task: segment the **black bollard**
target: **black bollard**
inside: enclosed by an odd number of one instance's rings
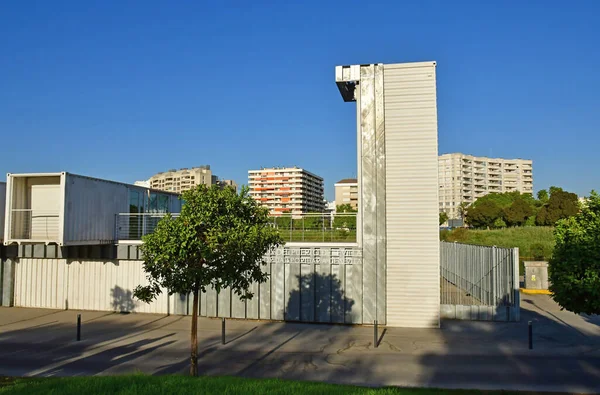
[[[528,329],[529,345],[529,349],[532,350],[533,348],[533,330],[532,321],[529,321],[528,324]]]
[[[81,340],[81,314],[78,314],[77,317],[77,335],[76,340],[79,341]]]
[[[222,344],[224,345],[226,344],[225,331],[225,318],[222,318]]]
[[[376,319],[374,322],[374,348],[377,348],[378,346],[378,327],[377,329],[378,322]]]

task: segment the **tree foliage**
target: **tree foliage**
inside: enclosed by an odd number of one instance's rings
[[[531,205],[521,198],[517,198],[511,205],[503,210],[503,219],[508,226],[520,226],[524,225],[529,217],[533,215],[534,211]]]
[[[459,214],[464,214],[466,223],[473,227],[480,228],[486,228],[497,227],[493,224],[498,218],[502,219],[506,226],[531,226],[535,225],[544,226],[552,226],[559,220],[576,214],[579,209],[577,195],[564,191],[561,187],[551,186],[549,195],[546,190],[539,190],[537,200],[530,194],[520,194],[519,192],[491,193],[479,198],[467,208],[459,205]],[[501,210],[495,218],[496,211],[495,206]]]
[[[548,191],[544,189],[538,191],[537,196],[538,201],[542,204],[544,204],[548,202],[549,196]]]
[[[555,231],[556,244],[549,268],[550,289],[556,302],[562,307],[575,313],[600,314],[600,196],[592,190],[590,198],[577,215],[558,221]]]
[[[559,192],[563,192],[563,188],[554,186],[552,186],[549,188],[549,192],[550,198],[554,193]]]
[[[458,207],[458,213],[460,218],[464,220],[465,220],[466,217],[468,212],[469,203],[465,202],[461,202],[459,206]]]
[[[343,204],[341,205],[337,205],[336,208],[336,213],[350,213],[357,212],[357,210],[353,208],[350,204]]]
[[[239,195],[231,188],[208,187],[201,185],[195,189],[184,192],[182,198],[185,202],[179,217],[174,218],[168,215],[159,222],[154,232],[144,237],[141,248],[148,285],[138,286],[133,293],[135,297],[147,303],[152,301],[163,292],[193,295],[192,329],[191,338],[191,375],[197,375],[197,320],[199,292],[206,292],[207,288],[213,287],[218,291],[225,288],[230,288],[242,299],[252,298],[253,294],[248,290],[253,282],[265,282],[268,275],[261,270],[264,255],[282,242],[277,230],[271,226],[267,209],[261,207],[248,194],[248,189],[244,187]]]
[[[493,226],[494,228],[499,229],[506,228],[507,226],[506,222],[500,217],[494,221]]]
[[[449,218],[447,213],[445,212],[440,212],[439,215],[439,225],[441,225],[446,222]]]
[[[542,206],[538,212],[536,218],[536,224],[542,226],[553,226],[558,220],[567,218],[576,214],[579,210],[578,198],[576,194],[563,191],[562,189],[555,187],[551,187],[552,192],[547,203]],[[553,191],[552,188],[556,188]]]
[[[493,202],[502,209],[504,209],[511,206],[516,200],[520,199],[524,201],[532,206],[535,205],[535,198],[530,194],[522,194],[517,191],[512,192],[498,193],[490,193],[477,199],[471,206],[472,208],[476,208],[477,206],[486,202]]]
[[[495,201],[487,199],[477,205],[473,204],[469,209],[466,220],[469,225],[476,228],[484,228],[493,227],[496,220],[501,217],[502,209]]]

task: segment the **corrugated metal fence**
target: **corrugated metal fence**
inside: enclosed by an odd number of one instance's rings
[[[475,320],[518,321],[520,307],[518,269],[519,255],[518,248],[502,248],[455,243],[441,242],[440,246],[441,296],[441,313],[443,318]]]
[[[269,274],[269,279],[264,284],[253,284],[251,289],[255,294],[252,300],[242,301],[228,288],[219,293],[211,289],[200,296],[200,316],[312,322],[323,322],[364,324],[363,307],[363,270],[361,250],[355,247],[335,247],[325,245],[320,246],[293,247],[287,246],[276,249],[265,258],[266,264],[262,269]],[[175,295],[174,314],[190,314],[192,310],[192,297],[184,295]]]
[[[252,300],[242,301],[229,288],[217,293],[213,288],[202,294],[199,307],[201,316],[311,322],[328,322],[362,324],[364,320],[363,291],[363,270],[361,250],[354,246],[330,245],[323,244],[316,246],[288,246],[277,248],[265,257],[264,271],[270,275],[265,283],[251,285],[254,296]],[[15,306],[43,308],[155,313],[192,314],[192,298],[187,295],[176,294],[168,296],[166,291],[150,304],[143,303],[133,297],[135,286],[148,284],[141,260],[95,260],[32,258],[17,258],[15,262],[15,275],[14,300]],[[371,300],[375,296],[367,294]]]

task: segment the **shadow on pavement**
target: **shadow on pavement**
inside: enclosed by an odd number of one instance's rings
[[[443,343],[443,352],[425,353],[419,361],[422,368],[422,383],[427,385],[457,388],[499,389],[542,391],[593,392],[600,391],[600,334],[597,327],[588,324],[585,317],[563,311],[546,295],[521,295],[521,321],[517,323],[504,323],[444,321],[440,332]],[[533,324],[533,349],[529,350],[528,322]]]

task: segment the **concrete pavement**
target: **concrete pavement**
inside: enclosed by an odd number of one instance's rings
[[[380,347],[373,348],[373,328],[332,325],[319,325],[227,320],[227,345],[221,345],[220,320],[200,318],[199,333],[201,355],[200,372],[213,375],[238,375],[252,377],[274,377],[376,386],[390,385],[493,389],[515,389],[539,391],[600,392],[600,319],[581,316],[562,311],[546,295],[522,295],[522,322],[514,323],[444,321],[442,330],[388,328],[380,339]],[[141,371],[152,374],[185,373],[188,368],[190,317],[137,314],[124,315],[104,312],[57,311],[33,309],[0,308],[0,375],[49,376],[111,374],[121,374]],[[75,342],[77,312],[83,316],[82,342]],[[534,350],[528,350],[527,321],[534,323]]]

